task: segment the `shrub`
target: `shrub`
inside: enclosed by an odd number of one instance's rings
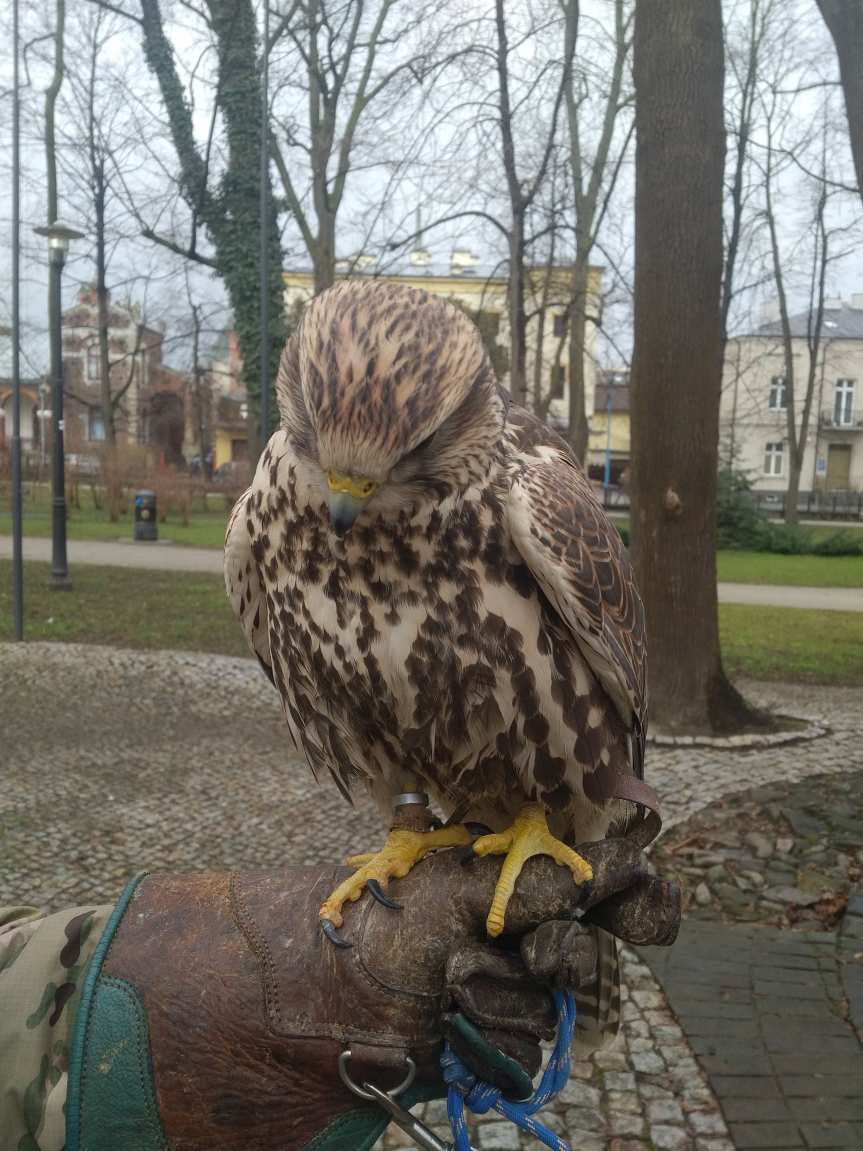
[[[744,472],[733,468],[723,468],[718,474],[717,495],[717,547],[734,549],[773,550],[769,547],[765,549],[766,540],[772,526],[756,505],[752,497],[752,484]]]
[[[863,543],[859,542],[859,535],[844,530],[840,530],[819,540],[812,541],[810,536],[811,553],[816,555],[831,556],[858,556],[863,555]]]

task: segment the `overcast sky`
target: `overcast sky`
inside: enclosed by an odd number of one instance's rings
[[[340,256],[412,231],[418,207],[426,224],[451,211],[469,208],[505,214],[494,136],[477,129],[476,108],[491,92],[488,80],[453,69],[446,80],[423,97],[409,93],[362,129],[358,171],[350,180],[338,240]],[[110,280],[116,297],[129,295],[141,305],[149,323],[166,325],[166,359],[183,368],[189,361],[188,289],[204,310],[213,336],[227,317],[223,287],[208,270],[194,267],[186,275],[185,262],[139,237],[140,227],[124,203],[129,192],[139,211],[163,233],[181,235],[189,222],[185,207],[169,194],[177,163],[165,127],[158,91],[144,64],[137,26],[111,16],[105,26],[115,31],[100,53],[100,106],[120,142],[123,178],[111,213]],[[30,45],[22,71],[21,210],[22,369],[27,374],[44,370],[46,361],[47,265],[45,245],[31,230],[45,220],[43,120],[44,90],[50,77],[50,42]],[[838,182],[854,184],[840,94],[828,86],[837,78],[832,46],[812,0],[786,0],[799,43],[786,85],[808,87],[794,98],[796,110],[788,125],[788,139],[803,135],[826,99],[831,99],[830,176]],[[628,354],[630,346],[634,152],[630,150],[594,261],[605,266],[613,293],[606,315],[609,339],[602,344],[604,358],[612,364]],[[793,306],[804,306],[811,185],[804,171],[817,155],[817,131],[794,163],[787,163],[778,196]],[[80,97],[71,78],[64,83],[59,119],[61,215],[85,231],[92,213],[87,211]],[[167,27],[185,74],[196,71],[192,92],[197,136],[206,139],[213,88],[213,65],[204,30],[184,8],[167,0],[162,11],[174,14]],[[11,140],[11,36],[0,33],[0,325],[10,314]],[[288,146],[288,129],[302,142],[306,96],[290,79],[298,74],[295,54],[287,43],[272,58],[275,128],[299,185],[306,184],[301,148]],[[443,264],[455,244],[473,249],[486,267],[499,266],[505,249],[496,229],[472,219],[425,232],[425,244]],[[66,52],[70,75],[85,76],[87,34],[94,20],[93,6],[80,0],[68,6]],[[525,102],[516,124],[518,148],[527,172],[549,110],[540,84]],[[857,234],[852,228],[836,245],[848,254],[830,269],[830,293],[837,296],[863,291]],[[752,220],[749,281],[757,285],[739,304],[737,324],[749,327],[773,288],[757,282],[764,255],[764,234]],[[557,49],[550,37],[526,42],[515,59],[516,82],[528,87]],[[93,279],[92,234],[74,249],[65,278],[64,302],[69,305],[79,285]],[[38,0],[22,4],[22,41],[29,43],[52,29],[53,3]],[[594,0],[584,5],[586,26],[597,21],[581,64],[602,68],[601,22],[608,19],[608,0]],[[287,215],[282,219],[285,266],[308,265],[297,227]],[[835,193],[833,221],[848,228],[859,213],[859,199]],[[413,29],[383,56],[381,66],[395,63],[426,29]],[[748,0],[726,3],[732,43]],[[529,12],[523,1],[509,7],[515,25]],[[1,32],[12,25],[7,12]]]

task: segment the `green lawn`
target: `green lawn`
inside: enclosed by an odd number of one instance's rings
[[[28,562],[25,566],[25,637],[31,639],[103,644],[136,648],[189,650],[246,656],[250,654],[241,630],[227,603],[222,578],[215,575],[161,572],[82,565],[72,568],[72,591],[57,591],[49,588],[50,564]],[[12,573],[10,561],[0,561],[0,641],[12,638]]]
[[[863,613],[847,613],[742,605],[719,605],[720,631],[724,665],[730,674],[760,679],[826,684],[863,685]]]
[[[49,564],[25,564],[25,627],[27,639],[73,641],[152,649],[162,648],[249,655],[243,636],[228,607],[221,579],[215,576],[79,566],[73,569],[73,591],[56,592],[49,589]],[[724,660],[730,673],[754,678],[829,684],[863,685],[863,614],[730,605],[719,607]],[[11,562],[0,560],[0,641],[12,638]]]
[[[208,496],[206,512],[200,505],[193,510],[189,526],[183,526],[177,513],[171,511],[166,522],[158,524],[160,538],[189,546],[222,548],[228,511],[224,495],[213,493]],[[133,516],[131,511],[112,524],[105,510],[93,507],[90,488],[82,486],[80,492],[81,507],[68,506],[67,537],[73,540],[115,540],[121,537],[130,538],[133,533]],[[44,538],[51,536],[51,517],[50,494],[46,485],[27,485],[23,507],[23,530],[25,535]],[[4,492],[0,514],[0,535],[12,535],[12,523],[8,494]]]
[[[863,556],[830,556],[786,555],[773,553],[738,551],[722,551],[717,554],[717,573],[720,581],[754,584],[823,587],[863,587]]]

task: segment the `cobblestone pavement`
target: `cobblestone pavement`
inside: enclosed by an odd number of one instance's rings
[[[280,708],[271,687],[252,662],[228,657],[130,651],[74,645],[0,645],[0,902],[28,900],[56,908],[76,900],[113,898],[129,873],[143,868],[262,867],[327,861],[380,840],[378,815],[361,801],[351,814],[329,780],[316,785],[306,767],[287,762]],[[625,957],[625,1024],[616,1047],[577,1067],[550,1120],[583,1151],[649,1151],[733,1151],[714,1092],[648,966],[632,954]],[[863,692],[850,690],[774,686],[748,685],[756,702],[827,723],[832,734],[805,744],[744,752],[687,748],[650,748],[647,774],[662,796],[667,825],[672,825],[729,792],[772,781],[863,769]],[[524,1148],[512,1126],[488,1116],[477,1128],[476,1142],[481,1151]],[[441,1122],[441,1111],[432,1107],[430,1122]],[[386,1141],[397,1147],[395,1132]]]

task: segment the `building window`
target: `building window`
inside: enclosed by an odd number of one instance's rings
[[[786,380],[784,376],[774,376],[771,381],[769,400],[769,409],[774,410],[783,410],[787,409],[787,395]]]
[[[552,400],[557,399],[562,399],[564,395],[565,379],[565,366],[560,364],[556,364],[551,367],[550,388],[550,397]]]
[[[782,442],[768,442],[765,447],[764,474],[768,476],[781,476],[783,469],[783,454],[784,446]]]
[[[566,314],[558,313],[553,315],[553,335],[557,338],[562,338],[566,332]]]
[[[105,427],[102,412],[92,408],[89,410],[88,429],[88,437],[90,441],[96,441],[100,442],[105,440]]]
[[[851,379],[838,379],[835,386],[834,407],[834,426],[851,426],[854,422],[854,401],[855,381]]]
[[[100,355],[98,345],[90,344],[87,349],[87,377],[88,381],[95,382],[100,380]]]

